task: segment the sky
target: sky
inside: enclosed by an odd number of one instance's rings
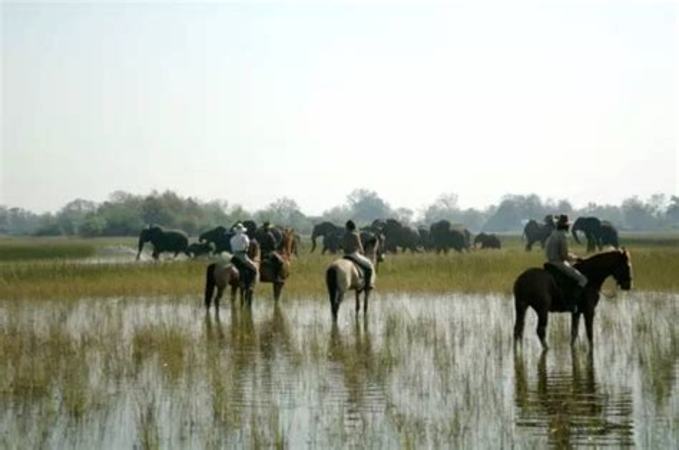
[[[103,202],[116,189],[139,194],[168,189],[205,200],[222,199],[256,210],[281,197],[294,198],[306,214],[317,214],[341,203],[355,187],[373,190],[395,207],[422,208],[443,193],[457,192],[462,207],[483,207],[498,202],[503,195],[536,193],[544,198],[569,199],[578,207],[590,202],[618,204],[633,194],[645,198],[656,192],[679,196],[679,9],[674,2],[553,1],[501,2],[446,2],[406,1],[322,2],[138,2],[1,3],[1,95],[0,204],[23,207],[37,212],[54,211],[77,197]]]

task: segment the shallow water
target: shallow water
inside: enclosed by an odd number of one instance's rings
[[[458,447],[471,448],[612,446],[616,447],[673,448],[679,440],[679,395],[676,388],[679,371],[679,336],[675,323],[679,296],[632,293],[601,302],[595,324],[595,352],[588,354],[583,331],[574,353],[568,344],[570,320],[564,315],[551,315],[547,337],[553,349],[543,354],[534,332],[536,319],[530,312],[522,348],[515,353],[512,346],[513,300],[502,296],[375,296],[367,318],[354,316],[353,301],[344,300],[337,326],[332,326],[327,298],[283,299],[277,307],[262,290],[251,312],[227,304],[218,317],[205,313],[198,298],[88,299],[72,302],[0,302],[0,448],[151,448],[214,448],[252,446],[321,447]]]

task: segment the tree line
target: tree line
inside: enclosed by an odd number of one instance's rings
[[[292,227],[304,234],[310,233],[314,224],[325,220],[340,224],[350,218],[361,224],[367,224],[378,218],[394,218],[407,225],[429,224],[443,219],[462,224],[474,231],[509,232],[521,231],[527,219],[534,218],[540,220],[547,214],[564,213],[573,216],[595,216],[611,222],[621,230],[644,231],[679,229],[679,197],[656,194],[645,200],[637,197],[628,198],[619,205],[602,205],[591,203],[577,210],[568,200],[545,200],[536,195],[506,195],[496,204],[483,209],[460,208],[457,194],[444,194],[420,211],[390,205],[374,191],[358,188],[347,196],[345,203],[328,209],[320,216],[307,216],[294,200],[286,197],[279,198],[260,210],[250,212],[239,205],[222,200],[203,201],[190,197],[183,197],[172,191],[159,192],[154,191],[147,195],[140,195],[119,191],[112,193],[106,201],[99,203],[82,199],[74,199],[54,213],[37,214],[21,208],[0,205],[0,234],[51,236],[135,236],[145,225],[154,224],[181,229],[193,236],[218,225],[228,225],[240,220],[251,219],[260,222],[267,221]]]

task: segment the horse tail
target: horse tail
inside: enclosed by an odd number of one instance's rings
[[[326,274],[326,283],[328,291],[332,314],[334,319],[336,319],[339,306],[337,302],[339,288],[338,287],[338,270],[336,266],[332,266],[327,269]]]
[[[213,264],[208,265],[206,272],[206,277],[205,294],[204,298],[206,307],[209,307],[213,295],[216,282],[215,281],[215,273],[216,263],[211,263]]]

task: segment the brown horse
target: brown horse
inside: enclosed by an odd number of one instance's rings
[[[269,254],[262,262],[260,268],[260,282],[273,284],[273,293],[275,302],[279,300],[285,282],[289,275],[290,266],[292,255],[294,251],[295,241],[295,235],[294,230],[287,228],[283,232],[280,247],[280,251]]]
[[[537,334],[544,349],[548,348],[545,338],[549,312],[569,312],[568,299],[563,293],[557,279],[560,275],[554,276],[551,271],[543,268],[532,268],[525,271],[516,279],[513,289],[515,300],[516,319],[514,329],[515,345],[521,341],[523,333],[526,310],[530,306],[536,311],[538,318]],[[590,351],[593,347],[593,332],[592,328],[595,311],[599,298],[601,287],[606,278],[612,276],[623,290],[629,290],[632,284],[631,261],[629,253],[623,249],[598,254],[578,262],[574,266],[587,277],[588,281],[578,305],[578,312],[572,313],[571,336],[571,345],[574,345],[577,337],[580,315],[584,314],[585,323]]]
[[[290,261],[294,243],[294,230],[286,229],[283,233],[281,251],[269,255],[260,262],[259,247],[255,240],[251,241],[248,253],[251,260],[255,261],[259,268],[259,281],[265,283],[273,283],[274,300],[278,302],[285,282],[289,274]],[[217,288],[217,294],[214,299],[215,307],[219,309],[219,302],[227,285],[231,287],[231,301],[234,301],[237,293],[240,288],[242,305],[246,302],[250,305],[252,300],[252,289],[244,288],[238,269],[232,263],[226,264],[213,263],[208,266],[206,275],[205,298],[206,309],[210,307],[215,287]],[[250,287],[254,288],[254,284]]]
[[[233,262],[218,262],[208,265],[206,272],[206,277],[205,294],[204,298],[206,308],[209,309],[214,294],[215,286],[217,289],[217,294],[214,299],[216,311],[219,309],[219,302],[227,285],[231,287],[231,301],[234,301],[237,292],[240,288],[241,306],[247,302],[250,306],[252,299],[252,293],[257,280],[250,277],[241,277],[238,269]],[[259,269],[260,263],[260,247],[256,240],[251,240],[247,252],[248,256]]]

